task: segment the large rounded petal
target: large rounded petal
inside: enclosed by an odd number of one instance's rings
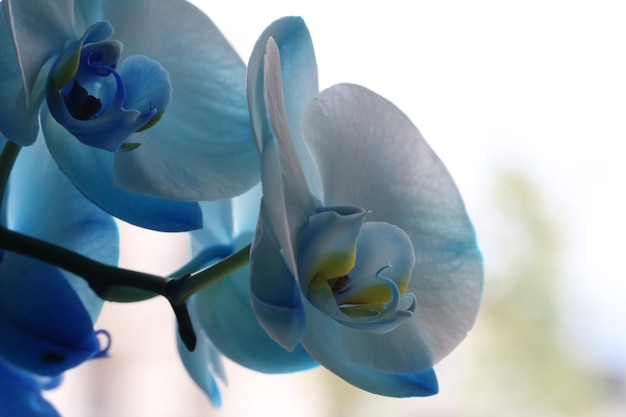
[[[14,367],[0,358],[0,415],[9,417],[13,416],[26,417],[61,417],[50,403],[41,396],[42,385],[36,376]]]
[[[306,302],[307,324],[307,331],[302,341],[303,345],[320,364],[348,382],[362,389],[381,395],[396,397],[427,396],[436,394],[438,390],[437,379],[432,368],[417,372],[397,373],[383,372],[355,362],[351,356],[352,352],[345,349],[338,334],[342,325],[330,318],[310,304]],[[395,355],[393,349],[383,349],[377,351],[379,355]],[[361,345],[361,349],[366,350],[372,347],[365,345]]]
[[[267,112],[265,87],[265,64],[266,46],[269,38],[273,39],[280,51],[280,67],[282,67],[282,86],[284,97],[287,121],[300,162],[309,186],[313,194],[321,199],[321,187],[319,176],[308,151],[302,139],[301,130],[301,116],[308,102],[319,93],[317,67],[313,45],[310,34],[302,18],[298,17],[284,17],[274,22],[261,34],[256,43],[249,61],[247,78],[248,100],[252,124],[259,149],[263,147],[262,138],[268,134]],[[274,64],[275,69],[279,66]]]
[[[414,317],[392,332],[397,345],[410,346],[417,337],[423,338],[432,353],[432,363],[436,362],[457,346],[474,323],[482,293],[483,276],[481,255],[476,245],[475,234],[459,193],[448,171],[407,117],[390,102],[363,87],[345,84],[331,87],[311,103],[303,116],[303,128],[304,136],[322,176],[325,205],[357,205],[369,211],[368,220],[386,222],[399,227],[407,233],[415,249],[416,262],[407,291],[416,295],[417,303]]]
[[[41,115],[42,126],[49,150],[65,174],[84,195],[101,208],[116,217],[141,227],[162,231],[186,231],[199,228],[202,224],[202,216],[198,203],[183,202],[151,197],[127,191],[119,188],[113,182],[113,153],[97,149],[80,143],[51,116],[49,110],[44,108]]]
[[[291,353],[280,346],[265,332],[257,320],[251,307],[250,294],[250,272],[249,267],[245,267],[194,295],[190,303],[190,308],[195,309],[200,324],[206,333],[220,351],[232,360],[248,368],[267,373],[276,373],[293,372],[310,368],[318,365],[299,344]]]
[[[252,136],[248,113],[245,88],[245,65],[210,19],[194,6],[183,0],[139,0],[130,2],[105,2],[103,16],[115,27],[115,38],[123,43],[125,56],[144,55],[158,62],[169,74],[172,87],[172,99],[160,122],[153,127],[130,137],[129,142],[141,143],[141,147],[133,151],[115,155],[115,182],[129,190],[171,199],[201,201],[237,196],[251,187],[259,180],[259,163]]]

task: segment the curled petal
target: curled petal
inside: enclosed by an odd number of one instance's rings
[[[328,281],[348,274],[355,264],[356,252],[356,241],[366,213],[358,207],[342,207],[344,213],[326,208],[309,217],[307,225],[300,235],[298,251],[298,273],[302,289],[305,294],[315,280]]]
[[[356,241],[356,261],[350,273],[351,278],[349,287],[336,296],[339,304],[354,304],[383,302],[389,300],[389,286],[392,282],[402,294],[406,292],[415,262],[415,256],[413,246],[410,239],[402,229],[390,224],[382,222],[364,222]]]
[[[301,287],[308,300],[331,318],[351,328],[376,333],[387,333],[399,326],[406,320],[411,318],[415,309],[415,296],[411,294],[400,295],[405,291],[414,261],[413,248],[409,239],[399,228],[385,223],[363,222],[364,211],[360,210],[354,213],[342,208],[346,213],[342,215],[328,208],[310,217],[308,227],[302,232],[299,256]]]

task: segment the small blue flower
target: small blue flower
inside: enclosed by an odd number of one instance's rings
[[[456,347],[473,325],[480,303],[483,279],[482,260],[471,224],[458,191],[447,170],[407,117],[390,102],[361,86],[340,84],[318,93],[316,60],[309,33],[301,18],[289,17],[274,22],[258,40],[249,62],[248,89],[252,126],[261,155],[263,198],[251,255],[251,281],[252,307],[264,329],[287,350],[301,345],[322,365],[354,385],[377,394],[398,397],[436,394],[437,382],[432,366]]]
[[[56,412],[37,396],[40,389],[52,386],[41,381],[58,381],[63,372],[80,364],[89,359],[106,355],[107,347],[101,347],[100,335],[107,336],[105,331],[95,331],[93,327],[104,302],[92,292],[85,281],[52,265],[11,252],[2,252],[0,256],[0,368],[0,386],[19,384],[23,392],[9,401],[2,397],[0,415],[56,416]],[[43,141],[39,141],[33,146],[23,149],[16,162],[2,210],[1,220],[6,227],[24,234],[53,243],[105,263],[117,264],[119,235],[114,219],[93,205],[80,194],[60,171],[48,152]],[[31,408],[31,415],[21,411]],[[4,145],[4,139],[0,138],[0,145]]]
[[[269,337],[257,320],[250,304],[250,267],[246,266],[195,294],[188,301],[189,312],[198,336],[198,344],[195,352],[190,352],[179,342],[180,355],[190,375],[207,394],[216,407],[222,403],[215,376],[225,382],[225,376],[220,358],[221,354],[245,367],[264,373],[286,373],[309,369],[318,364],[300,345],[290,353]],[[194,258],[206,260],[206,266],[221,260],[246,246],[252,238],[257,219],[262,189],[258,186],[234,199],[200,204],[203,210],[204,228],[191,233]]]
[[[196,202],[232,197],[241,194],[258,182],[258,157],[250,129],[245,90],[245,65],[213,23],[198,9],[184,0],[74,1],[31,1],[7,0],[2,2],[0,33],[0,97],[5,104],[0,110],[0,133],[11,141],[27,147],[35,141],[41,128],[50,151],[62,170],[80,191],[97,205],[117,217],[139,226],[164,231],[183,231],[197,229],[202,225],[201,212]]]

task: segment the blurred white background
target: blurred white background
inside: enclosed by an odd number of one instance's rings
[[[626,136],[626,4],[621,1],[411,1],[279,1],[195,1],[225,33],[245,61],[262,29],[283,15],[301,15],[307,22],[316,48],[321,89],[341,81],[362,84],[391,100],[412,119],[446,164],[462,192],[483,249],[487,270],[484,308],[467,340],[437,367],[441,391],[436,397],[396,400],[359,392],[322,369],[291,375],[266,377],[229,363],[223,409],[215,411],[185,373],[175,350],[173,317],[166,302],[159,299],[133,305],[106,305],[99,325],[113,333],[112,359],[91,362],[67,373],[65,385],[48,395],[65,417],[330,416],[528,416],[620,416],[626,413],[626,318],[624,258],[626,223],[624,143]],[[164,273],[174,270],[185,249],[184,236],[157,237],[129,232],[123,266]],[[172,253],[172,239],[177,239],[181,253]]]

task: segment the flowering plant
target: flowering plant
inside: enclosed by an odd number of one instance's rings
[[[56,410],[41,397],[41,390],[59,385],[63,372],[93,358],[107,356],[109,332],[93,329],[104,300],[130,303],[161,295],[169,301],[177,320],[180,357],[187,371],[216,406],[221,402],[217,379],[224,379],[221,355],[252,369],[268,373],[300,371],[320,364],[355,386],[379,394],[398,397],[432,395],[439,389],[433,366],[459,344],[475,320],[482,291],[482,263],[471,224],[458,191],[445,167],[405,115],[390,102],[363,87],[342,83],[319,93],[312,40],[303,19],[288,16],[271,24],[259,38],[246,67],[207,16],[183,0],[86,1],[3,0],[0,33],[1,96],[8,105],[0,109],[0,294],[0,388],[0,411],[6,416],[58,416]],[[190,231],[192,260],[167,277],[116,268],[119,248],[115,218],[159,231]],[[139,30],[135,22],[139,16],[146,22]]]

